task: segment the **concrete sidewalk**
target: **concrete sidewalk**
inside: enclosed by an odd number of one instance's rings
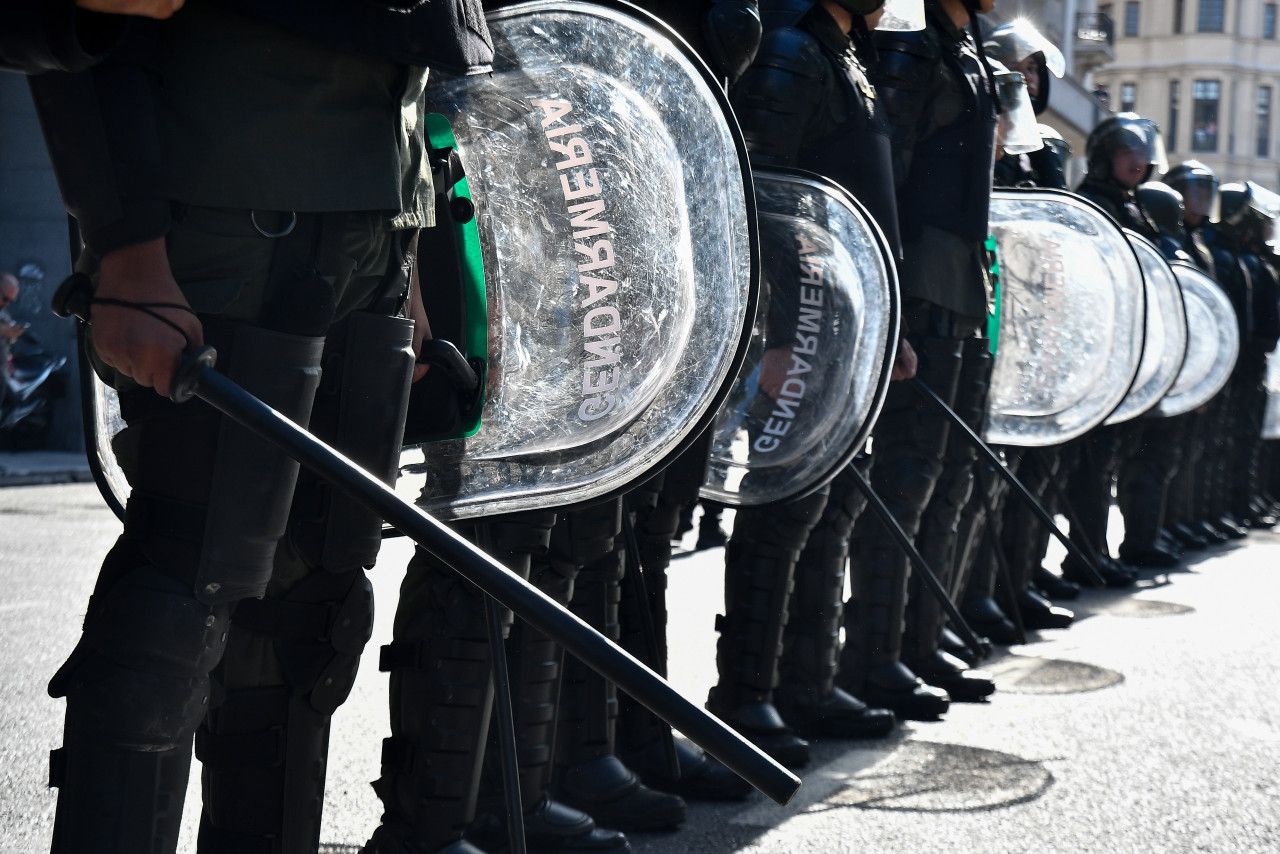
[[[0,452],[0,487],[86,482],[94,480],[84,453],[59,451],[27,451],[23,452]]]

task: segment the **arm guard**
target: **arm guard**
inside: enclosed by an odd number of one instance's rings
[[[115,249],[164,236],[169,229],[169,203],[163,196],[163,163],[156,112],[157,77],[151,28],[139,22],[108,59],[89,70],[76,73],[50,72],[30,77],[29,83],[66,209],[76,218],[87,246],[98,258]]]
[[[803,144],[811,138],[811,126],[824,102],[831,99],[827,75],[828,64],[816,42],[806,34],[796,29],[787,28],[770,32],[763,39],[755,61],[731,92],[732,106],[742,128],[753,164],[772,166],[795,166]]]
[[[869,76],[875,86],[879,100],[892,128],[895,184],[900,187],[905,180],[910,155],[919,139],[927,135],[930,109],[940,80],[941,46],[926,32],[894,32],[875,38],[877,60]]]
[[[73,0],[7,0],[0,8],[0,69],[19,71],[32,74],[54,70],[74,72],[86,69],[103,57],[125,31],[126,19],[120,16],[104,15],[76,9]]]
[[[751,63],[756,54],[762,39],[762,25],[757,0],[714,0],[702,23],[702,31],[707,45],[708,57],[717,72],[733,81],[739,78]]]

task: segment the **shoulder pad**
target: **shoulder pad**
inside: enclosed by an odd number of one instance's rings
[[[878,57],[871,76],[877,87],[881,86],[916,91],[926,89],[935,79],[942,54],[934,40],[919,39],[919,33],[892,33],[890,38],[876,39]]]
[[[787,27],[769,31],[763,37],[752,66],[766,66],[784,70],[814,79],[821,77],[828,63],[817,40],[810,34],[796,27]]]
[[[934,62],[943,55],[942,47],[935,34],[927,28],[919,31],[875,31],[872,35],[877,51],[883,53],[890,52],[913,56],[926,62]]]
[[[769,32],[765,36],[752,64],[733,88],[731,98],[735,108],[742,102],[760,106],[762,102],[801,103],[811,100],[817,93],[817,88],[823,79],[829,64],[816,40],[806,33],[793,27]]]

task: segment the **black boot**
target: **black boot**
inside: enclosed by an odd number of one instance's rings
[[[718,683],[710,692],[707,707],[781,763],[790,767],[802,766],[809,761],[809,744],[793,732],[773,705],[773,693],[778,684],[783,635],[791,600],[793,571],[799,554],[828,501],[827,486],[810,495],[784,504],[739,510],[733,535],[726,550],[725,593],[726,613],[716,620],[720,636],[717,646]]]
[[[666,601],[667,573],[671,555],[665,544],[677,522],[679,508],[692,505],[705,475],[709,432],[670,466],[631,492],[625,501],[633,516],[641,567],[627,565],[620,608],[621,646],[663,676],[667,673]],[[693,800],[724,801],[742,800],[752,791],[751,785],[693,744],[674,738],[669,724],[620,691],[616,750],[621,761],[638,774],[646,786]],[[672,768],[666,745],[668,740],[675,753],[676,764]],[[654,637],[646,637],[644,608]]]
[[[617,688],[573,657],[565,661],[560,718],[557,725],[555,760],[556,798],[587,813],[601,825],[625,831],[642,831],[672,828],[684,821],[685,804],[679,796],[650,789],[616,757]],[[573,525],[565,532],[563,551],[579,568],[569,609],[614,642],[620,639],[619,608],[624,561],[619,545],[621,526],[621,500],[569,514]],[[553,534],[553,553],[558,538]]]
[[[994,599],[988,596],[976,599],[966,599],[961,606],[962,615],[974,631],[985,636],[995,643],[1003,645],[1011,645],[1018,642],[1016,627]]]
[[[957,587],[960,523],[969,507],[971,523],[976,527],[985,520],[985,508],[968,504],[973,495],[975,455],[972,445],[955,429],[948,437],[942,471],[922,516],[916,544],[946,592]],[[995,691],[994,681],[985,673],[970,670],[964,662],[938,650],[947,615],[939,598],[916,573],[910,579],[903,637],[902,661],[923,680],[946,691],[954,701],[971,702],[985,698]],[[985,411],[992,359],[987,339],[971,338],[962,342],[963,361],[953,407],[972,430],[980,430]]]
[[[844,690],[835,686],[843,611],[843,601],[850,534],[867,501],[852,476],[844,472],[831,483],[831,493],[817,525],[813,528],[797,563],[795,587],[785,632],[780,686],[775,693],[777,706],[786,721],[803,735],[854,738],[880,738],[894,729],[894,714],[888,709],[872,708]],[[854,464],[869,469],[869,459],[863,458]]]
[[[1033,576],[1032,586],[1040,592],[1047,598],[1058,600],[1072,600],[1079,597],[1081,589],[1080,585],[1066,580],[1043,567],[1038,567]]]
[[[1019,600],[1019,606],[1023,624],[1029,630],[1068,628],[1074,620],[1074,615],[1070,610],[1054,605],[1034,591],[1028,590],[1022,594]]]
[[[928,687],[901,660],[910,566],[906,557],[878,518],[865,515],[855,524],[850,575],[852,595],[844,615],[845,637],[836,684],[873,706],[892,709],[899,718],[931,720],[945,713],[951,700],[945,691]],[[891,384],[875,433],[871,479],[873,487],[907,535],[914,538],[920,529],[921,517],[943,469],[949,424],[921,405],[916,394],[902,384]],[[946,401],[954,400],[962,361],[960,339],[913,335],[911,339],[920,361],[917,376]],[[913,310],[913,320],[922,330],[930,327],[933,310],[923,306]]]
[[[963,661],[971,667],[975,667],[990,656],[994,650],[992,641],[987,637],[979,635],[979,648],[976,652],[972,649],[948,626],[943,629],[941,640],[940,649]]]

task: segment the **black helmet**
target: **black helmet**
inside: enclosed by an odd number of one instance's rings
[[[1182,194],[1185,211],[1206,219],[1211,222],[1218,222],[1220,214],[1219,181],[1212,169],[1198,161],[1186,161],[1171,169],[1165,176],[1165,182]]]
[[[1221,186],[1222,209],[1220,229],[1240,242],[1258,248],[1275,240],[1276,219],[1280,214],[1280,196],[1253,182],[1233,183]]]
[[[1177,190],[1165,183],[1154,181],[1140,185],[1136,191],[1138,203],[1163,235],[1180,240],[1184,232],[1183,213],[1183,197]]]
[[[1037,116],[1048,107],[1051,75],[1061,78],[1065,72],[1065,60],[1061,50],[1046,38],[1026,19],[1019,19],[993,29],[982,45],[986,54],[1012,70],[1031,57],[1037,66],[1038,82],[1037,93],[1030,98]]]
[[[1112,158],[1116,152],[1126,148],[1140,148],[1146,155],[1149,166],[1142,179],[1143,183],[1151,178],[1153,172],[1163,175],[1168,168],[1162,138],[1155,122],[1132,113],[1121,113],[1109,117],[1098,124],[1089,135],[1086,142],[1087,174],[1088,178],[1099,181],[1110,181],[1112,173]]]
[[[1059,131],[1051,126],[1040,122],[1037,127],[1045,147],[1053,149],[1064,165],[1069,161],[1072,153],[1070,145],[1063,137]]]

